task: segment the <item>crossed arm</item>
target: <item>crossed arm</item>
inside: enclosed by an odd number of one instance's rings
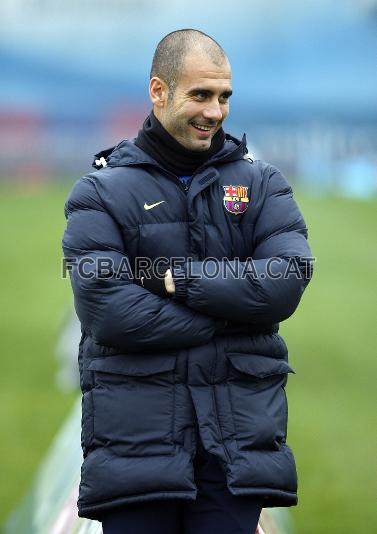
[[[185,303],[189,308],[215,317],[256,324],[273,324],[287,319],[297,308],[303,292],[311,277],[311,254],[307,241],[307,230],[304,220],[292,195],[292,191],[286,180],[277,169],[272,168],[266,188],[265,199],[254,228],[255,246],[251,262],[228,261],[227,265],[230,269],[224,271],[224,262],[211,260],[212,266],[211,277],[204,274],[209,271],[204,262],[194,262],[174,269],[166,274],[165,283],[168,292],[174,295],[174,299]]]
[[[124,246],[121,233],[116,222],[105,209],[96,190],[94,180],[88,177],[77,182],[66,204],[65,210],[67,225],[62,242],[65,258],[69,258],[71,284],[73,289],[76,312],[86,332],[100,345],[115,347],[125,351],[139,351],[183,348],[203,344],[211,340],[218,329],[224,325],[223,321],[189,308],[185,305],[174,300],[161,298],[140,286],[126,272],[119,277],[113,276],[101,277],[101,273],[96,271],[98,263],[96,259],[106,256],[111,262],[113,271],[117,272],[125,259]],[[84,258],[86,262],[86,276],[82,276],[79,265]]]
[[[76,310],[84,329],[100,344],[134,351],[157,350],[185,348],[206,343],[223,327],[226,319],[255,324],[280,322],[292,314],[297,306],[308,280],[307,274],[300,278],[295,275],[285,276],[290,259],[309,256],[310,252],[306,240],[306,227],[287,183],[280,173],[276,172],[270,176],[266,199],[255,227],[256,247],[252,256],[256,274],[223,278],[220,273],[216,277],[195,276],[203,270],[203,262],[193,262],[190,266],[190,273],[187,266],[167,271],[164,282],[167,292],[172,298],[162,298],[137,284],[125,273],[120,279],[113,277],[102,278],[98,273],[93,272],[93,277],[83,279],[77,266],[80,259],[87,258],[94,260],[105,253],[111,259],[115,270],[125,258],[122,236],[118,225],[104,207],[92,178],[87,177],[78,181],[66,204],[65,212],[68,220],[63,242],[65,256],[76,260],[70,272]],[[274,278],[268,276],[268,262],[274,256],[281,260],[276,266]],[[234,267],[241,269],[245,266],[241,263]]]

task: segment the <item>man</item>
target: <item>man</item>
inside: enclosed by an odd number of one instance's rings
[[[278,323],[293,314],[310,277],[305,260],[310,254],[306,239],[307,231],[288,184],[277,169],[265,163],[248,159],[245,136],[241,141],[223,133],[222,124],[228,114],[232,90],[230,64],[219,43],[197,30],[180,30],[167,35],[157,46],[152,65],[149,94],[154,108],[135,140],[125,142],[96,156],[96,170],[77,182],[66,204],[67,227],[62,244],[69,264],[76,309],[82,325],[79,359],[83,395],[82,444],[84,456],[78,504],[80,516],[102,520],[104,533],[250,533],[256,530],[261,507],[290,506],[297,504],[297,484],[294,458],[287,442],[287,406],[284,388],[290,368],[285,343],[278,334]]]

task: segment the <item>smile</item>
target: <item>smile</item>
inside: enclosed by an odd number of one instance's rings
[[[191,123],[193,127],[194,127],[199,130],[206,132],[208,132],[212,130],[212,127],[208,126],[205,126],[194,123]]]

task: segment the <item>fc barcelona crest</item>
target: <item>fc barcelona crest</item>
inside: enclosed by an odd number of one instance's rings
[[[247,209],[249,204],[248,191],[248,187],[239,185],[228,185],[223,187],[225,195],[224,194],[223,200],[224,206],[227,211],[234,214],[240,214],[244,213]]]

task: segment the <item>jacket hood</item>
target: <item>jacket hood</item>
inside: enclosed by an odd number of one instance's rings
[[[161,168],[160,164],[141,149],[134,144],[134,139],[130,140],[123,140],[117,145],[99,152],[95,156],[92,166],[97,169],[105,167],[134,166],[135,165],[152,165]],[[241,140],[234,137],[226,133],[226,139],[223,148],[207,161],[204,166],[217,162],[227,162],[239,160],[244,158],[248,152],[246,141],[246,135],[244,134]]]

